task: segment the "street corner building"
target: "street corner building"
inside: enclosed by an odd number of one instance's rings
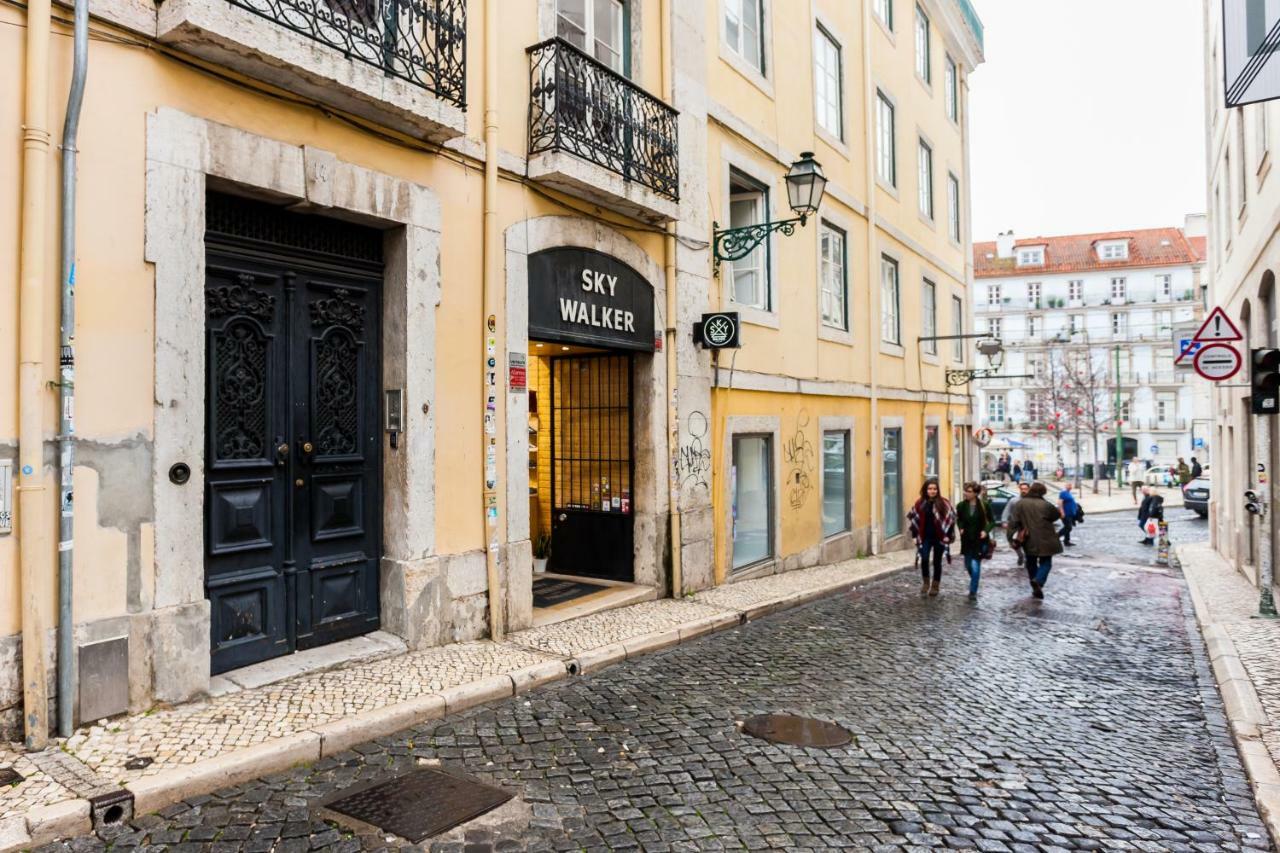
[[[1115,466],[1136,459],[1152,465],[1172,465],[1195,456],[1207,464],[1215,439],[1208,384],[1196,377],[1190,359],[1179,360],[1179,338],[1193,338],[1203,320],[1207,292],[1205,216],[1189,215],[1182,227],[1021,238],[1010,231],[973,245],[977,298],[974,332],[1003,342],[1005,350],[998,375],[979,380],[976,397],[978,419],[996,434],[981,463],[992,470],[1001,452],[1020,462],[1031,461],[1042,475],[1080,467],[1085,478],[1115,477]]]
[[[0,5],[0,56],[6,58],[0,121],[13,142],[0,157],[0,239],[9,365],[0,386],[0,733],[40,747],[53,729],[207,695],[215,678],[251,664],[384,631],[411,649],[482,638],[607,607],[904,546],[904,510],[927,475],[954,493],[975,463],[968,391],[946,379],[969,365],[958,336],[971,325],[967,78],[982,59],[982,25],[968,0],[521,0],[85,0],[87,38],[74,38],[73,7],[21,0]],[[702,348],[694,332],[707,313],[736,315],[739,348]],[[811,206],[796,196],[804,172]]]

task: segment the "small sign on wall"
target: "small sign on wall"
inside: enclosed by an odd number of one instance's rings
[[[527,389],[527,358],[525,353],[510,352],[508,356],[508,392],[513,393],[525,393]]]
[[[12,482],[13,460],[0,460],[0,535],[6,535],[12,533],[12,514],[13,502],[12,497],[13,493]]]

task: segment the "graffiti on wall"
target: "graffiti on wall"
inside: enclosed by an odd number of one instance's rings
[[[698,487],[709,489],[709,478],[711,470],[711,452],[705,441],[708,428],[708,422],[705,414],[699,411],[693,411],[688,417],[686,424],[687,442],[678,448],[675,461],[677,479],[680,488],[691,487]]]
[[[787,469],[785,486],[789,504],[793,510],[803,507],[814,487],[814,475],[816,463],[816,452],[808,437],[809,416],[807,410],[802,409],[797,416],[795,432],[785,440],[783,447],[783,462]]]

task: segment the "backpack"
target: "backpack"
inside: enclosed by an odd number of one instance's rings
[[[1074,519],[1077,524],[1083,523],[1085,516],[1082,505],[1077,502],[1075,515]]]

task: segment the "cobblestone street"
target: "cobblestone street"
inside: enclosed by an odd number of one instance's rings
[[[432,846],[442,850],[975,849],[997,851],[1120,849],[1152,851],[1270,849],[1223,717],[1181,578],[1150,568],[1117,568],[1115,551],[1137,528],[1127,516],[1090,518],[1079,534],[1080,556],[1060,561],[1041,604],[1033,602],[1006,549],[988,570],[979,604],[967,604],[959,559],[946,571],[943,597],[922,600],[910,571],[855,591],[667,651],[367,744],[332,759],[143,816],[105,842],[114,849],[253,851],[351,850],[403,846],[396,838],[327,821],[313,806],[342,786],[435,760],[516,792],[515,817]],[[854,731],[852,745],[827,751],[774,745],[739,734],[734,721],[770,711],[789,711],[837,721]],[[72,841],[72,850],[100,849],[104,842],[92,837]],[[1172,526],[1195,538],[1195,521]]]

